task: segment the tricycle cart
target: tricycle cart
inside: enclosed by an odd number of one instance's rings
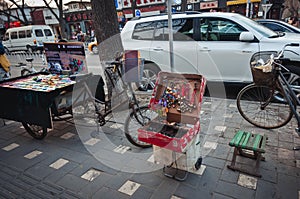
[[[65,75],[57,75],[46,73],[36,73],[29,75],[10,79],[0,82],[0,90],[1,94],[0,103],[0,118],[17,121],[22,123],[24,127],[30,135],[37,139],[43,139],[47,134],[47,129],[53,127],[53,120],[54,116],[59,116],[67,114],[72,114],[72,92],[74,84],[85,82],[86,83],[91,84],[92,75],[84,75],[84,78],[73,79]]]

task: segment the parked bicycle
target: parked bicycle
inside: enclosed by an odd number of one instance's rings
[[[297,128],[295,129],[300,137],[300,116],[297,110],[297,105],[300,105],[299,96],[295,91],[299,91],[300,86],[290,85],[284,75],[284,71],[288,71],[288,69],[282,65],[284,52],[287,51],[286,47],[299,47],[299,44],[286,44],[281,51],[275,57],[272,53],[265,64],[259,57],[265,56],[269,53],[260,53],[254,55],[251,64],[251,70],[254,83],[243,88],[239,93],[237,97],[237,107],[242,117],[255,126],[266,129],[272,129],[281,127],[287,124],[291,120],[294,114],[298,124]],[[291,50],[287,50],[290,52],[297,53]]]
[[[126,137],[130,143],[134,145],[139,147],[146,148],[151,146],[150,144],[138,140],[137,129],[145,125],[157,116],[157,113],[149,109],[148,105],[140,105],[133,90],[130,82],[125,82],[123,78],[122,69],[124,62],[121,60],[117,60],[109,63],[105,69],[104,72],[108,92],[107,96],[99,95],[99,90],[96,90],[95,96],[87,86],[82,87],[81,91],[77,91],[77,93],[73,94],[73,99],[75,95],[75,100],[81,98],[80,102],[73,102],[74,111],[80,117],[85,117],[94,113],[96,113],[97,120],[100,125],[101,126],[105,125],[110,119],[110,115],[115,111],[123,110],[129,108],[130,112],[125,120],[124,127],[124,132]],[[100,93],[104,93],[101,90]]]

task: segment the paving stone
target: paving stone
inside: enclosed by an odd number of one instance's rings
[[[7,151],[7,152],[15,149],[19,147],[20,145],[16,143],[11,143],[11,144],[7,146],[2,148],[2,150]]]
[[[255,190],[257,185],[257,178],[250,176],[242,174],[240,174],[238,180],[238,185],[251,189]]]
[[[151,173],[143,173],[139,174],[134,174],[131,178],[132,181],[139,183],[152,188],[157,188],[162,182],[165,179],[164,176],[156,176]]]
[[[203,164],[208,166],[215,167],[221,169],[224,167],[226,161],[221,159],[216,158],[209,156],[205,156],[207,157],[203,157]]]
[[[281,173],[278,173],[278,179],[277,190],[278,198],[297,198],[298,196],[298,191],[299,187],[297,183],[297,177],[291,176],[286,175]]]
[[[93,169],[91,169],[89,170],[80,177],[91,182],[92,181],[96,178],[101,174],[101,171]]]
[[[257,188],[255,198],[258,199],[274,198],[278,198],[276,194],[277,190],[276,189],[276,184],[268,182],[262,180],[258,180],[257,184]]]
[[[90,182],[80,190],[80,193],[85,196],[89,198],[91,197],[98,191],[103,187],[106,186],[107,182],[112,179],[112,175],[105,173],[101,173],[101,175],[96,178],[92,181]]]
[[[73,137],[74,136],[76,135],[73,133],[68,132],[59,137],[66,140],[67,140]]]
[[[126,183],[122,185],[118,190],[119,192],[124,193],[130,196],[134,194],[138,189],[138,188],[142,185],[133,181],[127,180],[129,181],[124,182]]]
[[[92,199],[115,199],[113,198],[120,199],[127,199],[132,198],[129,195],[122,193],[112,189],[106,187],[102,187],[100,190],[95,193],[92,197]]]
[[[61,158],[59,159],[53,163],[48,166],[55,169],[59,169],[68,163],[69,163],[69,160],[68,160]]]
[[[21,180],[20,181],[25,183],[31,186],[33,186],[39,183],[40,183],[40,179],[36,178],[36,177],[31,175],[27,173],[23,173],[17,177],[17,180]]]
[[[32,159],[42,154],[42,152],[37,150],[35,150],[30,153],[25,155],[24,157],[28,159]]]
[[[59,196],[60,199],[81,199],[86,198],[86,197],[78,195],[79,194],[68,191],[64,191],[66,192],[61,193]]]
[[[155,187],[154,191],[155,190],[152,196],[152,198],[169,198],[173,195],[180,183],[177,181],[176,180],[165,177],[165,180],[161,181],[160,185],[156,188],[155,186],[154,189]]]
[[[57,195],[61,194],[64,190],[63,188],[52,183],[47,182],[43,182],[36,186],[37,189],[49,194],[50,195]]]
[[[223,168],[220,178],[220,180],[225,181],[231,183],[237,183],[239,176],[239,172],[236,172],[232,170],[227,168],[227,166],[226,166],[224,170]],[[230,165],[231,162],[228,162],[226,165]]]
[[[201,198],[212,198],[212,193],[205,189],[198,189],[194,187],[192,187],[183,183],[181,183],[176,190],[173,195],[177,195],[175,196],[186,199]],[[170,195],[169,197],[171,197]]]
[[[172,195],[170,199],[183,199],[174,195]]]
[[[35,165],[26,170],[26,174],[27,173],[40,179],[43,179],[54,172],[55,170],[46,166],[41,164],[36,164],[38,165]]]
[[[80,190],[89,183],[89,182],[77,176],[71,175],[72,174],[67,174],[59,180],[57,181],[57,185],[62,186],[70,190],[74,191],[78,191]]]
[[[241,194],[242,192],[243,194],[243,198],[254,198],[255,194],[255,190],[253,190],[240,186],[236,184],[230,183],[223,181],[220,180],[217,185],[215,191],[217,193],[218,193],[231,197],[236,198],[240,198]]]

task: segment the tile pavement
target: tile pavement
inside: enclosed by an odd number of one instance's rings
[[[72,124],[73,120],[55,122],[54,127],[44,140],[36,140],[30,137],[18,122],[6,121],[0,128],[0,198],[121,198],[181,199],[186,198],[253,198],[257,199],[264,198],[279,198],[300,199],[300,152],[291,150],[293,146],[300,145],[300,138],[294,133],[295,121],[291,121],[288,125],[279,129],[271,130],[265,130],[257,128],[244,121],[237,111],[234,100],[228,100],[206,97],[202,105],[201,120],[200,148],[203,159],[203,164],[200,172],[189,173],[187,179],[182,182],[164,176],[161,167],[156,168],[150,149],[140,149],[133,146],[127,141],[122,132],[122,126],[108,123],[105,127],[90,126],[93,122],[82,124],[76,121],[76,125]],[[233,149],[229,147],[228,143],[238,129],[250,131],[256,133],[265,133],[269,138],[265,154],[266,160],[260,164],[261,179],[226,169],[232,158]],[[244,167],[253,167],[253,161],[239,157],[236,162]],[[129,164],[134,161],[138,164],[148,166],[154,169],[144,172],[137,172],[138,166]],[[128,159],[130,153],[137,154],[146,154],[146,158],[139,157],[134,159]],[[123,164],[119,167],[113,167],[100,160],[103,156],[114,165]],[[85,133],[78,133],[85,124],[88,128]],[[105,143],[108,139],[112,143],[112,147]],[[111,154],[117,155],[110,157]]]

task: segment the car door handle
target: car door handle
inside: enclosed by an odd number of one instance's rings
[[[154,51],[163,51],[163,49],[158,47],[159,48],[153,48]]]
[[[243,49],[242,53],[252,53],[252,51],[248,50],[250,51],[244,50]]]
[[[204,47],[199,50],[202,52],[210,52],[211,51],[208,47]]]

